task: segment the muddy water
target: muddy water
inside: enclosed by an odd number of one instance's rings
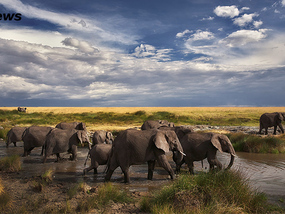
[[[51,156],[45,164],[42,163],[41,148],[35,148],[28,157],[22,157],[22,170],[18,173],[19,177],[25,177],[29,178],[33,176],[39,176],[51,168],[55,173],[53,179],[59,182],[85,182],[91,186],[95,183],[103,183],[105,166],[99,166],[97,175],[93,175],[93,170],[89,172],[86,176],[82,175],[84,164],[88,150],[87,148],[78,148],[78,161],[69,161],[68,159],[70,155],[66,153],[62,155],[64,159],[62,162],[55,163],[56,156]],[[258,154],[238,153],[237,154],[233,168],[242,172],[249,180],[251,185],[261,191],[273,195],[285,195],[285,155]],[[160,167],[156,167],[152,181],[147,180],[147,164],[130,167],[131,184],[123,186],[131,191],[147,191],[159,188],[164,185],[171,182],[166,171]],[[23,143],[17,143],[17,148],[12,145],[8,148],[5,147],[5,143],[0,142],[0,158],[14,154],[21,155],[23,154]],[[120,169],[118,167],[110,180],[116,185],[122,185],[123,181],[123,176]],[[194,165],[195,170],[200,171],[208,171],[208,164],[205,159],[203,169],[200,162],[195,162]],[[222,154],[218,153],[218,158],[223,164],[225,166],[229,163],[230,157],[228,154]],[[169,160],[174,169],[174,164],[171,160],[171,156],[169,154]],[[86,164],[90,166],[90,159]]]

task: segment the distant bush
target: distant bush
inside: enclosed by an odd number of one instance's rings
[[[0,158],[0,171],[12,172],[16,172],[20,170],[21,168],[21,160],[20,156],[16,155],[12,155],[12,156],[2,158],[1,160]]]
[[[281,153],[285,153],[285,139],[277,137],[271,136],[262,137],[260,136],[241,133],[230,133],[232,134],[227,134],[227,135],[231,141],[236,151],[246,152],[259,153],[271,153],[276,154]]]

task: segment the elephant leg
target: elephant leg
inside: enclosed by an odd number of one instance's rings
[[[165,154],[162,154],[158,156],[158,162],[160,165],[162,167],[168,172],[172,180],[174,177],[174,172],[169,163],[167,159]]]
[[[264,127],[260,124],[259,130],[258,134],[261,134],[261,132],[263,128]]]
[[[152,180],[153,176],[153,172],[155,167],[155,160],[153,161],[148,161],[148,180]]]
[[[280,124],[278,125],[282,133],[283,134],[284,134],[284,130],[282,124]]]
[[[217,167],[219,171],[222,169],[222,165],[221,162],[216,159],[208,159],[208,161],[210,165],[210,171],[213,171],[214,170],[214,166],[218,166]]]
[[[97,169],[99,165],[97,162],[93,164],[90,164],[92,165],[87,168],[83,170],[83,174],[86,175],[86,172],[87,174],[90,170],[94,169],[94,174],[97,174]]]
[[[44,144],[42,147],[41,156],[43,156],[44,150]]]
[[[59,162],[61,160],[60,153],[56,153],[57,158],[56,162]]]
[[[16,146],[17,148],[16,142],[13,142],[15,148]]]
[[[121,166],[122,171],[124,174],[124,183],[130,183],[130,182],[129,167],[124,167],[122,168]]]
[[[118,166],[119,166],[114,157],[112,159],[111,157],[110,166],[109,165],[107,166],[108,168],[105,178],[105,182],[111,181],[110,180],[110,179],[113,173]]]
[[[72,160],[77,161],[77,146],[75,145],[73,145],[71,149],[72,156],[69,158]]]
[[[268,135],[268,127],[266,127],[265,130],[265,135]]]
[[[274,130],[273,134],[276,135],[277,127],[277,125],[274,126]]]

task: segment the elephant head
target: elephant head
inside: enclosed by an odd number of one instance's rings
[[[228,137],[224,135],[220,134],[213,134],[212,139],[211,137],[211,142],[215,148],[217,148],[221,153],[225,152],[230,154],[231,156],[231,160],[227,168],[225,169],[229,169],[233,164],[235,156],[236,156],[235,151]]]
[[[178,162],[182,161],[183,157],[183,155],[185,156],[184,152],[183,154],[183,149],[177,136],[175,132],[173,131],[158,131],[154,138],[154,143],[157,148],[162,150],[166,153],[170,151],[171,151],[176,154],[175,155]]]
[[[88,136],[86,131],[82,130],[78,130],[76,133],[76,135],[79,141],[82,146],[85,144],[83,143],[88,143],[89,149],[91,149],[91,144]]]

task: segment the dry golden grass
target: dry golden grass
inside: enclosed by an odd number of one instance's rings
[[[27,113],[42,112],[47,113],[51,112],[56,114],[75,113],[89,113],[104,112],[127,113],[131,113],[139,111],[145,111],[149,113],[161,111],[165,111],[177,114],[178,115],[187,115],[193,113],[199,113],[203,114],[207,113],[214,114],[228,112],[234,112],[232,113],[241,112],[246,112],[255,111],[263,113],[266,112],[285,112],[285,107],[27,107]],[[17,107],[0,107],[0,110],[17,110]]]

